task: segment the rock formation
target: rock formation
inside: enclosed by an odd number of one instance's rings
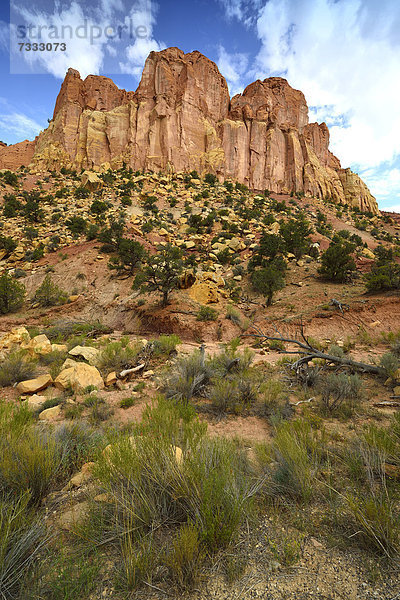
[[[303,192],[307,195],[328,198],[374,212],[378,211],[376,201],[360,178],[348,169],[342,169],[339,161],[329,150],[329,132],[326,124],[308,123],[308,109],[303,93],[290,87],[286,79],[274,77],[250,84],[243,93],[230,98],[226,82],[215,64],[197,51],[185,54],[176,47],[152,53],[147,58],[137,92],[122,91],[107,77],[89,76],[83,81],[76,70],[69,69],[57,99],[52,121],[34,142],[27,142],[0,149],[0,168],[15,168],[21,158],[20,164],[31,162],[37,170],[63,166],[94,169],[118,167],[125,163],[135,169],[214,172],[221,178],[231,178],[258,190],[268,189],[280,193]]]
[[[28,166],[31,162],[33,158],[35,150],[36,140],[32,141],[25,140],[19,143],[8,146],[3,143],[0,146],[0,169],[5,169],[14,170],[21,166]]]

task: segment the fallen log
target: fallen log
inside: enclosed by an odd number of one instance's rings
[[[133,368],[128,369],[121,371],[117,377],[120,378],[124,378],[143,369],[144,369],[145,365],[144,363],[141,364]]]
[[[270,341],[277,341],[297,346],[292,352],[286,351],[289,354],[298,354],[303,355],[291,367],[296,370],[303,365],[308,363],[315,359],[321,359],[327,362],[343,367],[347,367],[357,371],[374,374],[383,377],[387,376],[385,369],[378,366],[353,360],[349,358],[332,355],[321,351],[311,345],[304,333],[302,324],[300,330],[302,341],[298,339],[286,337],[280,334],[276,328],[277,335],[269,335],[263,332],[257,327],[253,325],[253,329],[255,333],[242,334],[241,337],[253,337]]]

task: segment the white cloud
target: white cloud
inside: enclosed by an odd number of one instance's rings
[[[30,139],[38,134],[44,127],[29,117],[23,114],[15,112],[4,114],[0,114],[0,128],[3,131],[15,136],[19,139]]]
[[[263,0],[219,0],[225,11],[227,18],[231,19],[235,18],[244,22],[248,26],[253,25],[257,17],[258,11],[264,4]]]
[[[360,175],[373,190],[379,198],[381,205],[385,207],[389,210],[395,210],[389,206],[400,202],[400,167],[390,165],[382,168],[371,168],[360,172]]]
[[[264,5],[257,18],[256,31],[261,43],[252,76],[262,78],[273,75],[283,75],[292,86],[303,91],[309,105],[313,107],[309,117],[326,121],[330,127],[332,151],[339,157],[344,166],[352,165],[361,172],[395,160],[399,152],[400,120],[399,102],[400,92],[400,3],[395,0],[327,0],[264,0]],[[232,6],[226,6],[227,14],[240,18],[240,10],[235,11],[235,1]],[[379,197],[381,190],[376,179],[371,179],[372,192]]]
[[[231,96],[242,92],[243,87],[241,83],[243,76],[246,71],[248,64],[248,55],[244,53],[228,53],[224,47],[221,44],[219,47],[217,63],[220,71],[227,81]]]
[[[37,28],[42,25],[40,42],[64,41],[66,45],[66,51],[42,52],[24,52],[22,56],[26,62],[21,64],[21,54],[17,45],[10,64],[17,64],[16,72],[37,72],[48,72],[59,78],[64,78],[67,68],[72,67],[78,70],[82,77],[103,72],[118,72],[119,62],[114,58],[126,52],[129,63],[136,67],[142,67],[148,52],[154,49],[160,49],[160,45],[152,38],[152,31],[155,21],[155,4],[148,0],[97,0],[93,3],[85,3],[72,0],[68,3],[55,3],[53,13],[47,13],[31,7],[27,0],[20,0],[12,5],[13,23],[22,22],[31,24]],[[54,39],[54,31],[61,32],[64,26],[65,33],[62,39]],[[141,71],[132,69],[129,72],[139,75]],[[136,31],[140,27],[140,36]],[[125,68],[119,71],[128,72]],[[126,9],[125,1],[130,10]]]
[[[153,1],[150,6],[148,0],[137,0],[126,21],[132,23],[134,29],[143,27],[146,31],[146,37],[137,36],[133,44],[126,47],[125,52],[126,59],[119,63],[120,68],[123,73],[131,74],[138,78],[140,77],[146,58],[151,51],[159,51],[165,48],[165,44],[154,39],[153,34],[153,29],[156,19],[156,12],[157,6]]]

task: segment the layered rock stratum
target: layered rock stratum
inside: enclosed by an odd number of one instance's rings
[[[90,75],[83,81],[78,71],[69,68],[57,99],[53,117],[48,127],[33,141],[0,148],[0,168],[13,168],[30,163],[36,170],[57,169],[62,166],[90,169],[120,168],[124,162],[134,169],[212,172],[223,178],[232,178],[255,190],[267,189],[279,193],[299,192],[356,206],[365,211],[378,212],[377,202],[360,177],[349,169],[343,169],[338,159],[329,150],[329,132],[326,124],[309,123],[307,104],[303,93],[292,88],[284,78],[274,77],[252,83],[242,93],[230,98],[227,83],[213,62],[197,51],[186,54],[178,48],[169,48],[160,52],[151,52],[146,61],[141,80],[136,92],[121,90],[107,77]]]

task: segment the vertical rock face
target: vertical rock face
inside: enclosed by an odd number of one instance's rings
[[[329,150],[329,132],[326,124],[308,123],[308,109],[303,93],[293,89],[284,78],[275,77],[253,83],[231,100],[226,82],[215,64],[197,51],[185,54],[179,48],[169,48],[160,52],[152,52],[147,59],[137,92],[122,91],[107,77],[89,76],[83,81],[76,70],[69,69],[57,99],[53,117],[47,129],[39,135],[29,148],[12,151],[17,145],[0,149],[0,168],[11,161],[15,169],[18,153],[24,156],[23,165],[31,161],[38,169],[57,168],[63,165],[97,169],[103,166],[120,167],[124,162],[134,169],[162,169],[212,171],[222,178],[230,177],[255,189],[287,193],[294,191],[347,203],[375,213],[378,209],[376,201],[360,178],[348,169],[342,169],[339,161]]]

